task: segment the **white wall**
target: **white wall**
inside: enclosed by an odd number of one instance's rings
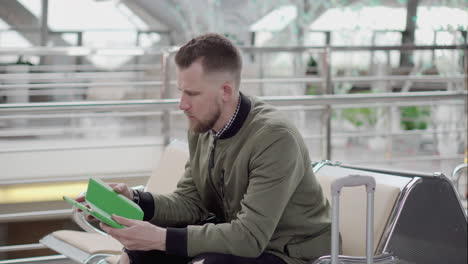
[[[150,172],[157,162],[162,148],[154,139],[150,140],[146,139],[137,139],[127,140],[120,139],[109,141],[61,141],[21,141],[20,143],[12,142],[0,142],[0,183],[15,181],[24,181],[34,179],[75,177],[87,177],[92,176],[96,177],[107,174],[120,174]]]

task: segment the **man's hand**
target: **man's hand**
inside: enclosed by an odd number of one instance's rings
[[[122,252],[120,257],[119,260],[118,264],[130,264],[129,256],[128,256],[126,252]]]
[[[120,194],[124,195],[126,197],[131,200],[133,199],[133,192],[132,190],[127,184],[123,183],[109,183],[108,185],[113,188],[113,190]],[[78,202],[81,203],[85,201],[85,194],[81,195],[74,199]]]
[[[124,195],[126,197],[131,200],[133,200],[133,192],[132,190],[127,184],[123,183],[109,183],[109,186],[113,188],[113,190],[120,194]]]
[[[133,200],[133,192],[131,188],[127,185],[124,183],[109,183],[108,185],[113,188],[114,191],[123,195],[128,198],[128,199]],[[85,202],[85,195],[83,194],[74,199],[78,202],[81,203]],[[93,216],[89,215],[88,214],[87,219],[88,221],[92,221],[96,220]],[[78,211],[81,211],[79,208]],[[87,207],[89,207],[88,204]]]
[[[100,227],[106,232],[120,242],[123,246],[129,250],[138,250],[142,251],[155,250],[166,251],[166,229],[157,226],[147,222],[138,220],[135,220],[113,215],[114,220],[125,227],[120,229],[111,227],[101,222]]]

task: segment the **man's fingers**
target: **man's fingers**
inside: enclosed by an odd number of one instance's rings
[[[123,193],[126,191],[127,187],[126,189],[126,184],[122,183],[118,183],[120,184],[109,184],[116,192],[124,194]]]
[[[129,227],[134,225],[137,224],[137,220],[130,219],[113,214],[112,217],[116,222],[124,226]]]
[[[78,196],[76,199],[75,197],[75,201],[79,202],[80,203],[84,202],[85,200],[85,196],[83,195]]]
[[[120,183],[108,183],[108,184],[111,188],[115,189],[115,187]]]
[[[125,191],[125,184],[121,183],[108,183],[109,186],[114,190],[119,193],[123,193],[121,192]]]
[[[121,193],[124,191],[124,187],[123,184],[118,184],[112,188],[116,191],[116,192]]]
[[[113,228],[102,222],[99,223],[100,228],[106,232],[106,233],[110,233],[110,232]]]

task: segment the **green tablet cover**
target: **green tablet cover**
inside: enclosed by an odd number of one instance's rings
[[[114,214],[127,218],[139,220],[143,219],[144,214],[140,207],[132,201],[121,194],[114,191],[111,187],[100,180],[91,178],[89,181],[85,198],[90,207],[89,209],[86,207],[67,197],[64,197],[64,200],[74,205],[110,226],[116,228],[123,228],[123,226],[114,221],[111,216]]]

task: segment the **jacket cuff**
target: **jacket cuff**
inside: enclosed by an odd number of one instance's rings
[[[187,228],[167,228],[166,239],[166,252],[169,254],[187,257],[188,256],[187,239]]]
[[[138,204],[143,211],[144,212],[144,216],[143,220],[145,221],[149,221],[153,218],[155,209],[153,196],[149,192],[145,192],[137,191],[139,194],[139,200]]]

